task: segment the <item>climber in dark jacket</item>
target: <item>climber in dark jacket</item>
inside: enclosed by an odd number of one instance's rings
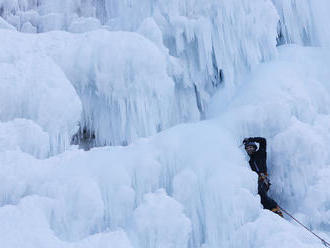
[[[272,211],[283,217],[283,215],[277,203],[267,195],[267,191],[268,191],[270,186],[270,182],[268,178],[266,160],[267,160],[266,143],[266,139],[261,137],[252,137],[248,138],[244,138],[243,142],[245,149],[248,154],[250,158],[249,162],[251,169],[257,173],[259,177],[258,178],[258,193],[261,198],[261,202],[264,208]],[[256,143],[260,144],[258,149]]]

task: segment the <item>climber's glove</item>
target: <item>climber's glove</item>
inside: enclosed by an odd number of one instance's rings
[[[267,174],[265,173],[259,173],[259,177],[258,180],[261,181],[264,185],[266,189],[266,191],[268,191],[270,187],[271,184]]]

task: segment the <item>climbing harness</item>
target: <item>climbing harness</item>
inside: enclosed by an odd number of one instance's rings
[[[307,227],[299,221],[289,213],[286,210],[279,206],[280,209],[286,214],[290,217],[296,222],[303,227],[308,231],[318,238],[322,243],[324,246],[330,248],[330,243],[328,242],[324,239],[323,239],[312,231],[312,230]]]

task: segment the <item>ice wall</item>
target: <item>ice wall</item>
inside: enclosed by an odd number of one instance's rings
[[[42,32],[53,30],[67,30],[71,32],[84,32],[96,29],[106,29],[80,35],[56,34],[46,34],[33,39],[39,40],[35,46],[43,49],[44,53],[57,63],[77,92],[83,107],[80,123],[80,132],[72,139],[86,148],[94,146],[127,144],[139,137],[145,137],[179,123],[205,119],[205,112],[210,98],[221,87],[226,86],[233,89],[239,77],[258,63],[269,60],[275,56],[276,37],[278,17],[274,7],[270,1],[259,0],[254,2],[242,0],[220,2],[211,0],[204,4],[191,1],[171,1],[167,2],[139,1],[122,2],[116,1],[48,1],[19,1],[15,2],[1,1],[1,16],[8,22],[7,27],[14,26],[20,31],[25,32],[33,31]],[[117,32],[123,30],[131,32]]]
[[[142,25],[145,18],[153,18],[161,31],[164,44],[172,56],[179,58],[184,68],[184,74],[176,82],[184,87],[195,88],[199,92],[201,100],[201,111],[208,99],[224,81],[231,85],[238,75],[252,66],[262,61],[268,60],[274,56],[275,52],[274,47],[275,31],[278,17],[273,5],[270,1],[207,1],[202,3],[198,1],[178,1],[174,0],[165,2],[151,1],[129,1],[131,2],[109,0],[104,2],[108,20],[106,24],[113,30],[124,29],[134,31]]]
[[[16,32],[2,30],[0,36],[1,36],[0,67],[1,72],[0,79],[0,122],[8,122],[18,118],[31,120],[41,128],[40,132],[43,131],[48,133],[49,137],[47,146],[50,147],[49,155],[64,151],[70,144],[72,135],[76,132],[81,112],[81,103],[72,85],[58,65],[49,57],[41,51],[38,50],[38,46],[34,46],[35,39],[31,36],[20,35]],[[39,154],[39,149],[37,148],[32,154]],[[41,135],[40,140],[44,140]]]
[[[157,46],[142,36],[135,33],[125,32],[110,32],[102,30],[82,35],[73,35],[58,33],[43,36],[39,42],[46,45],[45,49],[60,66],[74,86],[83,104],[83,111],[80,125],[94,132],[96,145],[124,145],[139,137],[149,136],[180,122],[186,108],[179,109],[176,103],[174,81],[167,75],[167,56],[160,51]],[[59,41],[54,43],[53,39]],[[191,114],[192,110],[186,112]]]
[[[51,31],[52,30],[63,30],[61,29],[70,30],[74,26],[75,28],[71,31],[79,32],[77,25],[81,27],[85,25],[84,31],[95,28],[99,28],[101,25],[95,18],[96,10],[91,0],[85,1],[72,1],[68,0],[64,1],[56,0],[16,0],[12,1],[6,0],[0,0],[0,15],[5,19],[19,31],[31,33]],[[95,26],[96,22],[99,25]]]
[[[25,247],[50,244],[54,247],[113,247],[192,247],[241,247],[245,248],[260,247],[302,247],[313,248],[320,247],[321,243],[303,229],[262,208],[257,191],[257,175],[250,170],[244,151],[239,146],[243,137],[263,135],[268,139],[268,167],[272,183],[271,194],[280,204],[326,239],[329,235],[328,216],[330,195],[326,189],[330,158],[326,148],[329,141],[330,94],[328,65],[330,52],[326,49],[292,46],[279,49],[279,59],[258,67],[249,75],[244,86],[236,92],[221,110],[222,102],[216,100],[213,112],[218,118],[193,124],[183,124],[162,132],[151,138],[139,140],[126,147],[113,147],[95,148],[88,152],[75,149],[45,160],[39,160],[19,151],[0,151],[1,198],[0,219],[7,226],[1,230],[1,242],[4,247],[18,247],[24,242]],[[18,233],[12,223],[20,223],[20,239],[9,239]]]
[[[20,31],[39,32],[55,29],[64,29],[74,32],[91,31],[103,24],[107,30],[78,34],[55,32],[36,35],[28,35],[10,31],[1,31],[0,65],[3,72],[0,77],[1,96],[0,169],[0,243],[3,248],[24,247],[154,247],[178,248],[185,247],[247,247],[320,247],[320,243],[302,229],[262,208],[257,191],[257,176],[248,168],[247,159],[239,146],[245,136],[265,136],[268,140],[268,165],[272,183],[271,196],[319,234],[329,239],[329,214],[330,196],[327,190],[330,158],[327,152],[329,141],[329,51],[324,48],[304,48],[296,46],[275,49],[277,14],[269,1],[210,1],[201,5],[196,1],[170,1],[166,3],[123,1],[101,1],[93,8],[76,8],[91,3],[87,1],[3,1],[1,3],[1,26],[11,29],[23,25]],[[88,152],[66,147],[71,137],[78,128],[78,122],[100,133],[96,137],[100,145],[130,142],[127,132],[133,140],[140,135],[149,135],[182,121],[197,120],[201,112],[215,119],[192,124],[179,125],[147,139],[139,139],[126,147],[115,146],[95,149]],[[308,13],[308,18],[287,25],[286,41],[308,44],[321,44],[321,35],[315,31],[322,27],[311,14],[314,10],[301,5],[298,12],[291,5],[282,16],[283,23],[293,13]],[[307,32],[293,33],[293,30],[302,30],[309,25],[315,25]],[[66,149],[64,153],[47,159],[37,160]],[[240,81],[240,74],[252,69],[252,74],[248,74]],[[276,2],[277,9],[288,5],[284,2]],[[205,105],[216,92],[206,113]],[[29,22],[20,21],[26,13]],[[273,62],[256,65],[271,58]],[[116,123],[116,129],[112,130],[110,123]],[[218,93],[219,84],[225,86]]]
[[[16,150],[28,153],[38,158],[47,158],[50,154],[50,142],[48,133],[44,132],[39,125],[30,120],[22,119],[15,119],[8,122],[2,122],[0,125],[0,151]]]
[[[330,6],[329,1],[325,0],[306,1],[288,0],[290,1],[282,0],[272,0],[277,9],[281,19],[279,26],[279,32],[280,36],[278,40],[279,44],[288,43],[292,43],[304,45],[330,45],[330,33],[327,24],[330,21],[328,13]]]
[[[275,46],[276,28],[278,17],[274,7],[270,1],[215,1],[211,0],[206,2],[192,1],[138,1],[122,2],[109,0],[103,2],[107,19],[104,23],[112,30],[119,30],[123,29],[133,31],[144,28],[146,18],[154,21],[156,25],[145,33],[153,33],[156,27],[161,31],[163,43],[168,50],[170,55],[178,58],[182,68],[182,73],[173,77],[180,96],[187,94],[195,94],[198,107],[202,120],[205,116],[205,109],[210,97],[226,83],[231,88],[243,71],[247,71],[253,66],[263,61],[267,61],[275,56]]]
[[[182,121],[183,117],[186,113],[191,118],[199,115],[197,107],[189,110],[189,106],[180,109],[175,98],[175,88],[173,80],[167,74],[167,57],[151,42],[140,35],[134,33],[122,32],[97,31],[84,35],[72,35],[68,33],[58,32],[34,36],[8,31],[1,31],[3,39],[2,46],[4,47],[0,53],[2,60],[1,67],[6,73],[1,75],[1,121],[8,121],[14,118],[24,118],[36,121],[51,137],[50,144],[54,152],[62,151],[70,142],[71,137],[78,131],[78,124],[93,131],[96,137],[94,141],[97,145],[110,145],[127,144],[138,137],[151,135]]]
[[[328,217],[328,207],[329,195],[324,193],[326,188],[324,179],[329,171],[329,154],[326,147],[329,140],[328,124],[330,111],[329,106],[329,71],[326,69],[329,63],[329,50],[325,48],[305,48],[294,46],[280,48],[280,58],[269,64],[261,65],[259,69],[253,73],[252,84],[247,83],[228,104],[232,110],[218,119],[235,132],[239,131],[243,137],[248,133],[257,136],[263,135],[268,137],[270,147],[268,155],[271,178],[273,184],[271,194],[280,204],[313,229],[323,235],[329,234]],[[231,123],[236,119],[236,125]],[[222,98],[220,93],[218,100]],[[324,211],[321,215],[320,211]]]

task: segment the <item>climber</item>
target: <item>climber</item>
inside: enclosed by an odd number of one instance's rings
[[[275,213],[283,217],[283,215],[277,203],[267,195],[267,191],[268,191],[271,184],[268,178],[266,162],[267,157],[266,146],[266,139],[261,137],[251,137],[249,138],[244,138],[243,142],[246,151],[250,158],[249,162],[251,169],[257,173],[259,177],[258,178],[258,193],[261,198],[261,202],[264,208],[270,210]],[[256,143],[260,144],[258,148]]]

